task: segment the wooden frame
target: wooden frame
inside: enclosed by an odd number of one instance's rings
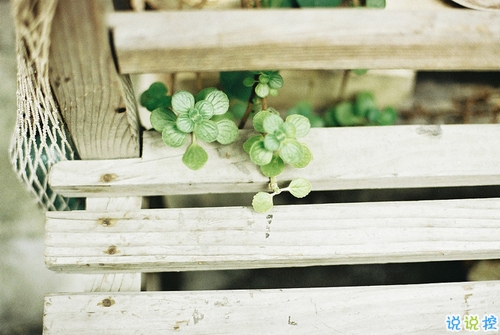
[[[245,207],[141,210],[142,196],[162,194],[196,194],[228,192],[252,192],[265,189],[267,181],[239,148],[248,132],[243,132],[240,141],[228,147],[208,146],[210,175],[186,170],[180,160],[181,150],[164,147],[158,134],[144,132],[142,155],[130,81],[123,75],[143,72],[280,68],[285,69],[411,68],[416,69],[500,69],[500,13],[452,9],[417,11],[316,10],[234,11],[111,14],[108,26],[104,22],[102,1],[60,1],[57,16],[58,30],[53,33],[51,82],[68,126],[83,160],[57,163],[51,171],[51,187],[63,195],[87,197],[86,211],[47,213],[46,262],[55,271],[91,273],[89,293],[58,294],[45,297],[44,334],[80,332],[100,334],[155,333],[176,332],[224,334],[286,333],[309,334],[337,331],[352,334],[445,334],[447,315],[500,315],[495,299],[499,295],[500,281],[491,282],[345,288],[139,293],[141,272],[220,269],[490,258],[499,258],[499,222],[500,198],[439,201],[278,206],[270,214],[257,214]],[[408,126],[314,130],[306,139],[316,158],[306,170],[286,171],[280,178],[288,182],[296,173],[308,175],[315,190],[490,185],[499,185],[500,129],[498,125],[468,125],[460,126]],[[85,55],[84,46],[96,32],[99,36],[96,50]],[[94,93],[109,88],[111,93],[100,98]],[[77,21],[83,37],[69,27]],[[66,49],[63,42],[73,39],[74,47]],[[113,45],[107,46],[108,27]],[[272,29],[261,22],[273,22]]]

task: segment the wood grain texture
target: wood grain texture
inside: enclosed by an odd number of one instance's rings
[[[305,177],[310,180],[313,190],[359,189],[486,185],[498,185],[500,181],[500,125],[446,125],[442,126],[398,126],[384,127],[314,128],[304,139],[313,152],[314,160],[304,169],[287,168],[277,179],[284,184],[296,177]],[[153,131],[144,133],[143,155],[141,159],[62,162],[53,167],[50,176],[50,184],[53,189],[66,196],[88,196],[97,197],[114,195],[118,196],[256,192],[267,189],[268,179],[261,174],[259,168],[251,162],[242,148],[243,141],[254,132],[243,131],[237,141],[231,145],[223,146],[214,144],[204,145],[209,155],[208,164],[198,171],[192,171],[183,165],[181,158],[185,148],[169,148],[162,142],[160,134]]]
[[[421,11],[397,10],[338,9],[301,9],[295,10],[250,10],[120,13],[111,15],[110,22],[120,73],[140,73],[186,71],[252,70],[273,69],[347,69],[358,68],[381,69],[446,69],[491,70],[500,68],[500,13],[463,10],[459,9]]]
[[[141,286],[142,276],[140,272],[134,272],[132,273],[116,273],[94,274],[89,274],[86,279],[85,286],[85,292],[137,292],[141,290]],[[86,198],[86,207],[87,211],[97,211],[101,212],[127,210],[137,210],[141,209],[142,201],[142,197],[117,197],[113,198]]]
[[[45,300],[45,325],[51,327],[45,330],[45,335],[74,333],[97,334],[162,334],[179,332],[185,334],[322,334],[358,334],[389,335],[412,334],[449,334],[446,325],[446,316],[457,315],[462,319],[462,328],[466,326],[463,321],[464,315],[477,316],[480,321],[487,315],[500,313],[496,299],[500,294],[500,283],[496,281],[486,282],[390,286],[265,290],[166,292],[128,294],[74,294],[48,295]]]
[[[500,258],[500,199],[464,200],[306,205],[276,206],[268,214],[260,214],[247,207],[233,207],[149,210],[118,212],[47,212],[46,237],[46,263],[52,270],[70,272],[142,271],[146,272],[300,266],[402,262]]]
[[[140,147],[136,105],[130,83],[126,78],[120,78],[116,71],[108,39],[108,31],[104,20],[106,1],[95,0],[91,1],[65,0],[58,3],[51,36],[50,63],[50,81],[64,119],[79,155],[83,159],[93,159],[138,157]]]

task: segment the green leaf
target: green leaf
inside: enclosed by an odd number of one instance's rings
[[[270,91],[270,87],[266,84],[259,83],[255,88],[255,92],[258,97],[263,98],[267,97],[269,95]]]
[[[272,133],[279,129],[279,128],[284,122],[282,118],[279,115],[270,113],[270,114],[265,117],[262,124],[264,132],[268,133]]]
[[[259,166],[269,164],[271,161],[273,156],[273,152],[266,149],[264,145],[264,141],[255,141],[257,142],[253,143],[250,149],[249,154],[252,161],[253,162]]]
[[[284,169],[285,164],[281,158],[277,155],[273,155],[273,157],[270,163],[265,165],[260,166],[261,171],[265,176],[269,177],[273,177],[279,175]]]
[[[378,119],[377,118],[377,123],[380,125],[391,125],[395,124],[397,118],[397,114],[396,110],[392,107],[386,107],[381,113]]]
[[[296,128],[294,124],[285,121],[280,127],[279,130],[288,138],[295,138],[296,136]]]
[[[223,91],[227,94],[229,99],[238,99],[244,101],[248,101],[251,93],[251,88],[253,84],[253,73],[249,71],[232,71],[230,72],[220,72],[219,79],[220,84]],[[248,77],[251,81],[250,85],[248,86],[244,84],[244,83]]]
[[[373,109],[377,109],[376,103],[372,93],[364,91],[357,94],[355,98],[354,107],[354,113],[359,116],[366,117],[369,110]]]
[[[265,131],[263,125],[264,120],[270,115],[272,114],[272,113],[266,110],[262,110],[255,114],[253,118],[253,126],[256,131],[263,133],[265,133]]]
[[[243,145],[244,150],[249,154],[250,152],[250,150],[254,143],[258,142],[259,141],[263,141],[264,139],[265,138],[261,135],[257,135],[252,137],[251,136],[248,140],[247,139]]]
[[[179,130],[175,124],[170,122],[169,126],[165,127],[162,132],[162,139],[165,144],[171,147],[178,147],[182,146],[185,142],[186,140],[187,134]]]
[[[354,74],[359,75],[363,75],[367,73],[368,71],[368,69],[353,69],[351,70]]]
[[[177,119],[176,124],[179,130],[183,132],[188,133],[192,132],[194,129],[195,123],[188,114],[184,113],[178,115]]]
[[[299,6],[302,7],[337,7],[341,4],[342,0],[296,0]]]
[[[168,90],[164,83],[160,82],[153,82],[149,87],[147,91],[153,96],[157,97],[162,96],[167,94]]]
[[[212,103],[206,100],[198,101],[195,105],[195,109],[197,109],[202,118],[206,120],[210,119],[214,114],[214,107]]]
[[[211,92],[206,96],[205,100],[209,102],[213,105],[213,114],[216,115],[221,115],[227,112],[229,108],[229,100],[226,94],[220,90],[216,90]]]
[[[366,7],[375,8],[385,8],[386,6],[386,1],[384,0],[366,0]]]
[[[268,84],[268,86],[272,89],[278,89],[282,87],[284,82],[282,77],[281,75],[277,73],[273,73],[270,77]]]
[[[280,142],[278,138],[273,134],[267,134],[264,139],[264,145],[266,149],[273,152],[279,149],[280,146]]]
[[[311,189],[311,185],[309,181],[307,179],[303,178],[297,178],[293,180],[292,180],[289,186],[288,187],[289,192],[294,196],[297,198],[302,198],[306,196],[310,193]]]
[[[283,140],[280,150],[279,154],[285,163],[292,164],[296,163],[300,161],[302,157],[302,148],[301,144],[297,141],[293,139],[288,139],[284,141]]]
[[[308,146],[303,143],[301,143],[302,150],[302,154],[301,158],[298,162],[294,163],[291,163],[291,165],[295,168],[303,168],[307,166],[311,161],[313,157],[313,156]]]
[[[175,112],[180,113],[186,113],[190,111],[194,106],[195,105],[195,101],[194,96],[190,93],[186,91],[177,91],[172,97],[172,107]]]
[[[344,102],[335,106],[333,111],[335,119],[339,125],[344,126],[355,126],[364,124],[364,118],[361,117],[354,114],[354,109],[352,104],[348,102]]]
[[[213,121],[209,120],[206,120],[198,124],[194,127],[194,134],[201,140],[209,143],[214,141],[217,140],[219,133],[217,124]]]
[[[152,112],[150,116],[150,121],[154,129],[159,132],[162,132],[164,128],[170,125],[171,124],[175,124],[177,117],[171,110],[165,107],[159,107],[152,111]]]
[[[311,126],[309,119],[304,116],[297,114],[293,114],[295,115],[290,115],[286,118],[286,122],[293,124],[295,126],[296,132],[295,136],[300,138],[306,136],[310,130]]]
[[[256,212],[263,213],[269,211],[273,206],[273,195],[269,193],[263,192],[259,192],[253,197],[252,204],[253,207]]]
[[[208,155],[204,149],[199,145],[193,142],[187,149],[182,158],[183,163],[189,168],[193,170],[197,170],[204,166],[208,159]]]
[[[221,120],[216,122],[218,129],[218,134],[217,141],[223,145],[232,143],[233,142],[237,139],[239,133],[238,132],[238,128],[234,122],[228,119],[223,119]]]
[[[206,99],[207,95],[213,91],[217,91],[218,90],[214,87],[207,87],[209,88],[205,88],[198,93],[195,97],[195,101],[197,102]]]
[[[243,85],[249,88],[251,88],[255,82],[255,80],[252,74],[252,77],[248,77],[243,80]],[[250,92],[251,94],[251,91]]]

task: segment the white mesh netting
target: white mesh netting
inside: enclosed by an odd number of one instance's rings
[[[17,120],[11,147],[11,158],[13,166],[21,179],[43,207],[48,210],[59,210],[77,209],[82,207],[82,201],[78,199],[68,199],[54,193],[48,185],[48,174],[50,167],[58,161],[74,159],[76,154],[72,147],[57,105],[52,93],[48,75],[49,63],[50,33],[57,0],[13,0],[12,6],[16,29],[17,73]]]

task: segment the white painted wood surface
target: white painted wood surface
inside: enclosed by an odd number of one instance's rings
[[[379,263],[500,258],[500,199],[428,201],[276,206],[268,214],[260,214],[247,207],[196,208],[188,209],[163,209],[114,212],[47,212],[46,237],[46,264],[53,270],[66,272],[139,271],[145,272],[273,267]]]
[[[301,9],[276,10],[242,10],[117,13],[109,16],[120,73],[140,73],[186,71],[257,70],[273,68],[283,69],[350,69],[354,68],[391,69],[405,68],[414,69],[500,69],[500,13],[456,9],[427,11],[350,9]]]
[[[313,161],[304,169],[286,169],[277,180],[286,183],[294,178],[303,176],[310,180],[313,190],[359,189],[486,185],[500,185],[500,125],[489,125],[397,126],[385,127],[366,127],[313,129],[304,139],[314,155]],[[243,132],[237,142],[227,146],[203,143],[209,155],[208,164],[198,171],[192,171],[183,165],[181,158],[185,148],[169,148],[162,142],[160,134],[154,131],[144,133],[143,158],[133,159],[60,162],[53,167],[50,176],[50,184],[53,189],[66,196],[85,196],[98,197],[114,195],[120,196],[255,192],[267,189],[268,179],[261,174],[259,168],[251,162],[242,148],[243,141],[254,132]]]
[[[94,274],[89,274],[86,279],[85,286],[85,292],[137,292],[141,290],[142,274],[139,272],[133,272],[131,273],[116,273]],[[94,211],[105,212],[110,210],[114,211],[127,210],[137,210],[141,209],[142,203],[142,197],[116,197],[114,198],[86,198],[86,210],[91,212]]]
[[[500,282],[488,282],[390,286],[265,290],[166,292],[128,294],[92,294],[48,295],[45,301],[45,334],[168,334],[172,333],[193,334],[322,334],[362,334],[385,335],[416,334],[426,335],[450,334],[446,327],[446,316],[458,315],[462,321],[461,328],[465,328],[464,315],[477,316],[480,321],[487,315],[499,315],[498,298],[500,294]],[[488,334],[479,328],[480,334]]]

